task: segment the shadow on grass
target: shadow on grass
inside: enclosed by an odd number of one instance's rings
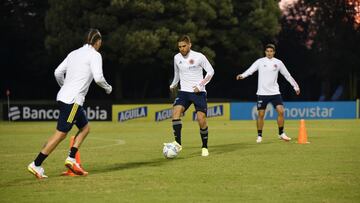
[[[155,159],[147,161],[130,162],[124,163],[117,163],[110,165],[97,166],[93,166],[94,168],[90,170],[89,171],[90,175],[94,174],[98,174],[110,172],[114,171],[125,170],[143,167],[152,167],[152,166],[156,167],[169,162],[171,161],[175,161],[177,159],[169,160],[168,160],[164,158],[157,158],[159,159]],[[50,175],[49,178],[39,180],[34,177],[33,175],[28,173],[26,177],[24,175],[24,178],[19,178],[15,180],[7,181],[0,183],[0,190],[7,187],[12,186],[24,186],[29,185],[40,184],[40,185],[45,182],[49,181],[52,179],[56,179],[64,177],[66,178],[66,176],[62,176],[60,173],[58,176],[54,175]],[[68,177],[71,178],[86,178],[84,177],[78,176],[76,177]]]
[[[110,172],[114,171],[125,170],[143,167],[156,167],[169,163],[173,161],[178,161],[191,158],[200,157],[201,153],[201,148],[195,147],[191,147],[183,149],[186,150],[190,150],[194,151],[194,149],[198,149],[198,151],[189,154],[185,154],[178,157],[174,159],[170,159],[160,158],[146,161],[142,161],[122,163],[117,163],[103,167],[95,167],[96,169],[95,170],[91,170],[91,174],[96,174]],[[225,153],[228,153],[239,150],[252,147],[255,144],[241,143],[230,143],[232,144],[215,145],[210,148],[209,147],[210,152],[210,156],[214,156]]]
[[[126,163],[117,163],[103,167],[99,167],[94,170],[91,170],[91,174],[94,174],[103,173],[115,171],[132,169],[136,168],[145,167],[157,167],[170,161],[177,160],[175,159],[171,160],[163,158],[157,158],[159,159],[155,159],[147,161],[128,162]]]
[[[201,157],[201,147],[188,147],[184,146],[182,154],[174,159],[170,159],[160,158],[144,161],[129,162],[123,163],[117,163],[110,165],[95,167],[96,169],[90,171],[91,174],[96,174],[110,172],[114,171],[134,169],[144,167],[157,167],[174,161],[178,161],[195,158]],[[271,139],[259,144],[255,142],[244,142],[234,143],[215,145],[210,145],[209,148],[210,155],[211,157],[223,154],[230,153],[238,151],[241,153],[242,150],[247,149],[259,147],[263,145],[268,145],[280,142],[285,142],[277,139]],[[184,151],[193,151],[187,153]],[[290,143],[289,141],[285,143]]]
[[[170,159],[160,158],[142,161],[129,162],[123,163],[115,163],[106,165],[96,166],[92,166],[92,170],[89,170],[90,174],[98,174],[110,172],[114,171],[127,170],[139,168],[144,167],[158,167],[165,164],[175,161],[177,161],[201,157],[201,147],[185,147],[184,150],[194,151],[189,153],[184,153],[180,156],[174,159]],[[266,144],[272,144],[278,140],[273,140],[259,144],[255,143],[244,142],[234,143],[215,145],[210,145],[209,148],[210,155],[211,157],[227,153],[230,153],[247,149],[255,147]],[[32,184],[34,183],[28,178],[24,179],[20,179],[12,181],[5,182],[0,184],[0,188],[8,186],[13,186],[21,184],[23,185]],[[50,178],[58,177],[62,177],[60,176],[53,176]],[[46,181],[45,179],[41,181]]]
[[[209,145],[209,156],[214,156],[226,153],[230,153],[232,152],[241,150],[249,148],[254,147],[255,144],[251,144],[243,142],[241,143],[233,143],[218,145]],[[197,157],[201,155],[201,148],[199,147],[191,147],[198,149],[198,151],[190,154],[191,157]]]

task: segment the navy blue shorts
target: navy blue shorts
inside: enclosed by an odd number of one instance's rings
[[[72,128],[74,124],[78,127],[76,128],[82,129],[88,122],[88,120],[85,114],[83,107],[75,103],[73,104],[67,104],[60,101],[58,103],[60,112],[59,117],[57,123],[57,130],[61,131],[62,132],[69,132]]]
[[[197,93],[189,92],[179,91],[177,97],[174,102],[173,106],[180,105],[184,107],[186,111],[192,103],[194,104],[196,112],[199,111],[204,112],[206,115],[207,111],[207,105],[206,92],[201,92]]]
[[[265,110],[268,103],[269,103],[270,101],[275,109],[277,105],[283,105],[283,101],[281,96],[280,94],[278,95],[265,95],[267,96],[262,95],[258,95],[257,105],[257,109],[260,110]]]

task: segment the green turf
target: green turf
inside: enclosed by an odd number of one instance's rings
[[[170,120],[158,123],[146,122],[127,122],[123,123],[101,122],[91,122],[91,132],[80,150],[82,165],[90,172],[88,177],[63,177],[59,174],[65,170],[64,161],[67,155],[69,142],[68,138],[50,155],[43,165],[49,178],[45,180],[37,180],[26,170],[26,166],[33,160],[44,143],[54,130],[55,122],[30,122],[16,123],[0,122],[0,202],[143,202],[360,202],[360,120],[306,120],[306,126],[310,144],[302,145],[296,143],[299,121],[286,121],[286,131],[289,136],[295,138],[293,142],[287,143],[277,139],[276,121],[265,121],[263,144],[256,144],[255,121],[209,121],[209,157],[201,157],[199,128],[195,122],[183,122],[183,150],[175,160],[166,160],[162,155],[162,143],[173,140]]]

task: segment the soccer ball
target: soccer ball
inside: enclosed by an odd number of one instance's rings
[[[163,154],[165,158],[170,159],[175,158],[178,154],[175,144],[171,143],[166,143],[163,148]]]

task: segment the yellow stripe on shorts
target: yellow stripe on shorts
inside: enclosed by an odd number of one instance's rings
[[[73,107],[72,108],[69,116],[67,120],[68,123],[72,123],[76,114],[78,108],[78,104],[74,103]]]

